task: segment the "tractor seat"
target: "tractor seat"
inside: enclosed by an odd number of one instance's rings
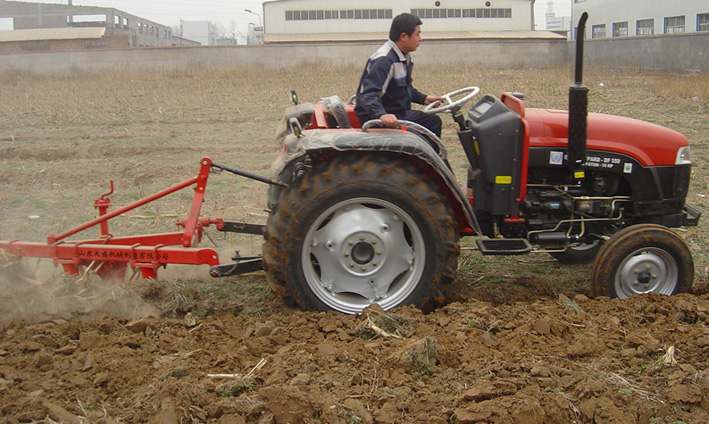
[[[348,128],[346,129],[352,128],[344,102],[336,95],[334,95],[323,99],[323,104],[325,109],[328,114],[333,117],[337,128]]]

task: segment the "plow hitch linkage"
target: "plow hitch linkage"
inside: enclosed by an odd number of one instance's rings
[[[97,218],[57,235],[48,235],[46,243],[0,239],[0,252],[17,257],[33,257],[53,259],[55,265],[61,265],[65,273],[77,276],[81,267],[93,270],[103,278],[124,278],[128,264],[136,273],[139,269],[143,278],[156,279],[158,268],[171,264],[210,265],[210,276],[219,277],[255,271],[263,268],[261,255],[241,256],[236,252],[233,264],[219,265],[219,257],[214,249],[196,247],[202,238],[204,228],[213,224],[219,231],[263,235],[265,231],[264,225],[233,222],[199,216],[204,198],[210,170],[215,168],[268,184],[280,184],[253,173],[212,163],[211,159],[205,157],[201,161],[198,175],[133,203],[110,212],[111,201],[107,196],[114,193],[114,183],[110,181],[110,190],[96,199],[93,206],[99,211]],[[175,223],[184,230],[176,232],[117,237],[109,232],[108,220],[190,186],[194,186],[194,195],[188,217]],[[66,238],[98,225],[101,233],[98,238],[67,242]]]

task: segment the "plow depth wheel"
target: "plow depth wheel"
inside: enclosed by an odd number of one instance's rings
[[[694,265],[691,253],[685,242],[675,233],[663,226],[651,224],[641,224],[622,229],[602,246],[595,260],[592,272],[593,295],[626,298],[636,294],[652,292],[669,295],[690,291],[694,276]]]
[[[309,172],[284,191],[269,219],[264,254],[269,281],[276,294],[301,306],[321,310],[334,310],[351,314],[356,313],[376,302],[385,309],[408,304],[424,307],[437,295],[442,284],[452,281],[457,263],[458,250],[456,225],[445,197],[439,193],[438,188],[428,177],[407,163],[370,155],[338,157],[331,162],[315,165]]]

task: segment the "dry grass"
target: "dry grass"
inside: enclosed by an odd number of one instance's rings
[[[5,73],[0,78],[0,237],[42,241],[47,236],[93,217],[93,199],[107,190],[110,178],[117,182],[113,202],[119,206],[195,175],[201,157],[211,157],[214,161],[266,175],[280,147],[274,144],[273,133],[284,109],[289,103],[289,89],[295,89],[302,101],[316,101],[322,97],[336,94],[345,99],[354,92],[361,69],[309,64],[291,68],[267,69],[254,67],[202,70],[184,74],[151,72],[109,72],[55,77]],[[645,74],[634,70],[620,71],[586,69],[585,76],[590,92],[590,111],[616,114],[653,121],[684,133],[691,141],[695,162],[692,184],[688,201],[706,210],[709,191],[709,116],[709,75]],[[565,108],[573,72],[570,67],[531,70],[483,68],[460,64],[441,66],[417,66],[414,77],[417,88],[428,93],[444,93],[463,86],[479,85],[483,93],[524,92],[527,107]],[[227,174],[211,176],[202,215],[261,223],[265,221],[266,185]],[[571,280],[544,257],[491,260],[466,251],[462,258],[462,277],[474,280],[479,276],[534,275],[570,286],[584,285],[584,270],[574,270]],[[123,218],[112,222],[114,234],[173,231],[175,216],[185,216],[192,195],[188,191],[135,211],[133,219]],[[706,217],[697,229],[683,232],[695,253],[698,281],[706,281],[709,268]],[[241,249],[243,254],[260,251],[260,241],[250,237],[224,235],[213,230],[209,233],[225,263],[233,249]],[[444,137],[455,173],[463,180],[467,165],[455,134],[453,120],[445,119]],[[202,275],[189,278],[208,279],[202,270]]]

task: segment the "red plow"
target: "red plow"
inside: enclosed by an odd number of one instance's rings
[[[111,180],[110,190],[94,200],[94,206],[98,211],[97,218],[57,235],[47,236],[47,243],[0,239],[0,253],[20,258],[24,257],[51,258],[55,265],[61,265],[65,273],[76,276],[83,269],[96,272],[101,278],[124,278],[129,265],[136,273],[140,271],[143,278],[156,279],[158,269],[169,264],[210,265],[210,276],[219,277],[249,272],[262,269],[261,255],[241,256],[236,252],[233,264],[219,265],[219,256],[214,249],[196,247],[202,239],[204,228],[213,225],[220,231],[262,235],[266,226],[227,221],[199,216],[204,199],[210,170],[219,169],[269,184],[279,184],[256,174],[214,163],[207,157],[201,161],[198,175],[133,203],[109,212],[111,201],[108,196],[113,194],[114,186]],[[188,217],[177,221],[177,225],[181,230],[176,232],[118,237],[110,233],[108,224],[111,219],[188,187],[194,187],[194,194]],[[100,237],[69,241],[70,237],[96,226],[100,226]]]

